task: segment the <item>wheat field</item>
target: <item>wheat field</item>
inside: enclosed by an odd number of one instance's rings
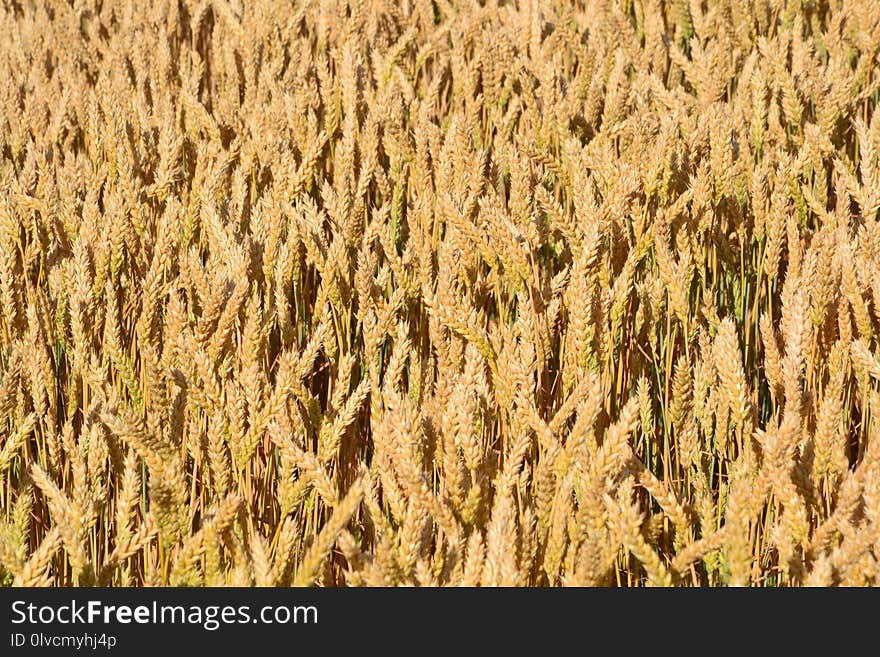
[[[20,586],[458,586],[821,586],[880,583],[880,2],[832,0],[411,0],[3,1],[0,28],[0,582]]]

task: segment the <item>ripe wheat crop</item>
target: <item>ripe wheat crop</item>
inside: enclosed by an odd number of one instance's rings
[[[314,0],[283,3],[270,0],[4,0],[0,10],[0,579],[5,585],[240,585],[777,586],[880,585],[880,259],[880,3],[854,0]]]

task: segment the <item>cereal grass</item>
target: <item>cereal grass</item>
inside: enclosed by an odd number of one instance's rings
[[[551,0],[189,1],[11,0],[0,13],[0,582],[28,586],[256,585],[773,586],[880,585],[880,110],[880,3],[854,0]]]

